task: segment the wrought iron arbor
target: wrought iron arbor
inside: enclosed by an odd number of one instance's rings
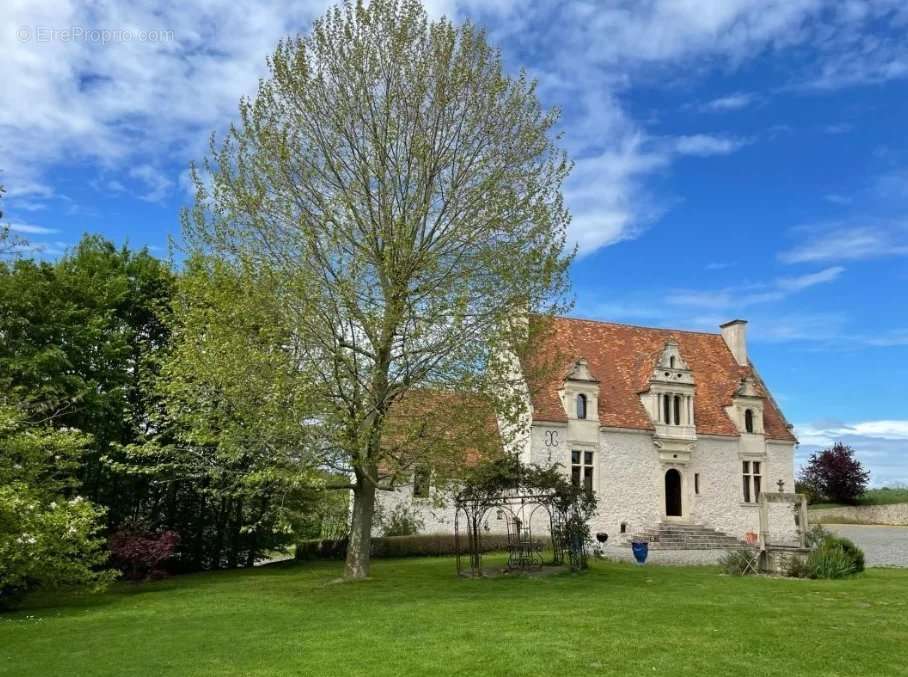
[[[552,554],[551,565],[562,565],[567,558],[572,569],[582,569],[586,555],[586,543],[579,530],[570,528],[578,518],[574,504],[566,505],[557,492],[531,488],[503,490],[499,493],[480,497],[459,495],[455,501],[455,541],[457,573],[464,576],[482,576],[483,533],[491,532],[489,525],[490,514],[495,511],[495,521],[505,520],[506,526],[508,559],[506,568],[510,571],[540,570],[544,564],[545,538],[549,538]]]

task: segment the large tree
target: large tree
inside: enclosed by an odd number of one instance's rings
[[[195,175],[197,205],[184,215],[184,231],[191,250],[227,258],[269,282],[292,329],[300,363],[314,372],[300,417],[314,433],[309,450],[349,476],[354,501],[345,576],[368,577],[370,537],[377,489],[393,487],[410,455],[395,453],[395,441],[410,436],[397,428],[389,435],[389,415],[400,402],[416,403],[424,392],[454,394],[448,406],[429,415],[455,420],[476,401],[492,402],[507,437],[525,433],[526,393],[515,387],[514,356],[526,351],[542,322],[520,322],[528,312],[541,319],[562,308],[570,255],[564,251],[568,217],[560,190],[571,165],[552,137],[558,113],[541,109],[533,83],[523,74],[510,78],[482,30],[469,23],[457,26],[446,20],[430,21],[417,0],[375,0],[336,7],[314,24],[311,34],[279,43],[255,98],[240,103],[240,119]]]

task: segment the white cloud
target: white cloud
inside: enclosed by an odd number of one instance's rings
[[[854,226],[834,223],[823,226],[797,229],[807,236],[804,242],[779,254],[779,259],[786,263],[794,263],[859,260],[901,255],[908,255],[908,226]]]
[[[11,0],[4,8],[5,30],[0,33],[0,70],[8,96],[0,110],[0,146],[11,209],[24,197],[31,206],[54,195],[48,170],[65,163],[87,166],[125,187],[132,167],[150,167],[131,177],[141,183],[138,195],[153,202],[167,198],[187,161],[204,155],[209,132],[223,129],[236,113],[239,97],[253,93],[277,39],[308,29],[309,23],[331,4],[331,0],[265,1],[252,4],[234,0],[198,0],[179,3],[76,3],[63,0]],[[607,3],[520,3],[513,0],[427,0],[430,12],[463,17],[466,13],[488,24],[493,41],[502,45],[510,70],[526,64],[540,81],[545,104],[564,107],[568,147],[579,164],[568,188],[568,204],[576,218],[571,232],[585,252],[638,234],[671,205],[672,197],[655,194],[649,177],[669,167],[679,154],[705,156],[726,154],[740,148],[743,140],[696,134],[677,138],[675,148],[666,148],[628,113],[620,98],[632,77],[644,71],[673,73],[684,79],[701,63],[721,61],[729,69],[770,52],[798,46],[806,81],[819,79],[824,87],[904,76],[901,65],[908,49],[899,36],[870,35],[869,25],[882,19],[901,27],[908,12],[895,0],[879,0],[858,13],[833,0],[619,0]],[[173,40],[113,42],[17,40],[17,27],[79,27],[172,31]],[[713,110],[733,110],[753,103],[754,96],[745,92],[735,92],[705,104]]]
[[[769,282],[728,287],[716,290],[682,290],[669,294],[668,299],[669,303],[675,305],[729,311],[766,303],[779,302],[792,295],[814,286],[829,283],[837,279],[846,270],[841,267],[832,267],[817,272],[794,277],[782,277]]]
[[[158,202],[168,195],[174,183],[164,172],[148,164],[144,164],[132,168],[129,172],[130,177],[139,181],[143,187],[143,191],[139,194],[140,199],[150,202]],[[107,185],[114,190],[122,190],[122,184],[116,181],[112,181]]]
[[[751,337],[754,341],[768,343],[809,343],[819,347],[841,347],[850,318],[843,313],[779,312],[764,313],[760,318],[753,318]]]
[[[9,229],[14,232],[26,234],[37,234],[41,235],[58,233],[60,230],[36,225],[17,223],[13,223],[9,225]]]
[[[818,422],[795,425],[795,432],[800,442],[797,458],[798,465],[805,464],[810,454],[830,447],[836,442],[842,442],[854,448],[858,459],[871,471],[871,483],[878,486],[908,482],[908,466],[905,462],[905,455],[908,450],[908,420],[874,420],[855,423],[831,422]]]
[[[330,4],[325,0],[257,3],[253,12],[245,3],[222,0],[159,5],[151,2],[117,3],[76,3],[48,0],[41,2],[14,0],[4,11],[5,28],[0,34],[0,50],[5,91],[12,93],[0,109],[0,155],[4,161],[10,197],[29,194],[48,197],[53,193],[45,178],[46,170],[62,162],[92,162],[110,169],[128,167],[137,156],[146,162],[173,158],[183,162],[203,150],[210,131],[220,129],[235,113],[240,96],[254,92],[258,78],[265,71],[265,59],[279,39],[304,27],[309,19]],[[59,28],[79,27],[139,31],[172,31],[173,39],[116,41],[104,44],[87,40],[39,39],[38,27]],[[23,41],[16,37],[19,26],[32,31],[31,38]],[[157,188],[151,186],[146,193],[155,198]]]
[[[642,135],[627,137],[620,146],[605,150],[594,156],[578,160],[566,188],[566,198],[572,210],[573,216],[569,231],[570,240],[577,243],[581,254],[589,253],[601,247],[635,236],[641,229],[661,215],[661,208],[656,205],[656,201],[647,197],[642,180],[650,173],[668,165],[670,155],[648,147]]]
[[[739,92],[717,98],[696,106],[697,109],[704,112],[721,112],[737,110],[745,108],[753,104],[757,98],[754,94],[745,92]]]
[[[776,281],[776,285],[780,290],[788,292],[796,292],[816,285],[830,282],[838,278],[845,269],[839,266],[824,269],[817,272],[794,277],[787,277],[781,278]]]
[[[702,157],[717,155],[726,155],[732,153],[751,142],[747,139],[699,134],[687,136],[681,136],[675,140],[675,149],[678,154]]]

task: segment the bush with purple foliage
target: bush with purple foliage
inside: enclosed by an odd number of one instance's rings
[[[158,533],[152,533],[136,530],[123,530],[114,534],[110,539],[111,560],[123,573],[127,579],[137,581],[162,578],[167,575],[166,562],[172,557],[181,537],[174,531],[165,531]]]
[[[855,457],[855,450],[839,441],[829,449],[812,454],[807,464],[799,473],[799,485],[815,500],[822,499],[854,505],[866,489],[870,474]]]

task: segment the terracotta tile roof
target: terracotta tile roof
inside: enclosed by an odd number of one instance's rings
[[[599,418],[602,426],[646,430],[654,429],[638,395],[647,390],[649,379],[667,341],[674,339],[679,345],[681,355],[693,372],[695,381],[694,414],[698,434],[738,436],[737,428],[725,413],[743,377],[753,376],[764,399],[764,428],[767,439],[796,441],[762,381],[752,368],[739,366],[720,334],[642,327],[571,318],[556,318],[545,344],[553,347],[542,352],[555,353],[564,365],[562,371],[555,370],[548,382],[531,386],[535,420],[565,422],[567,417],[557,392],[562,386],[564,377],[579,358],[587,359],[592,376],[600,381]]]
[[[388,476],[422,462],[431,464],[435,471],[454,471],[464,465],[471,466],[502,453],[503,447],[493,403],[477,394],[419,388],[412,390],[392,405],[387,417],[383,434],[383,445],[386,455],[380,469],[381,474]]]

